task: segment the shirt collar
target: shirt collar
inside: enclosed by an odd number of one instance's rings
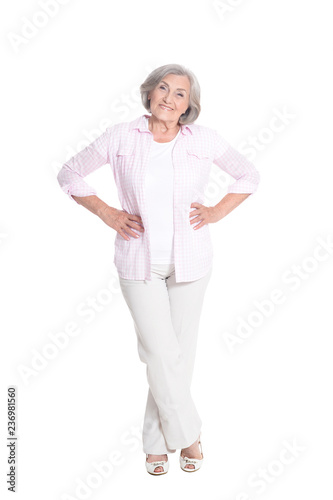
[[[144,114],[129,123],[129,131],[131,131],[135,129],[137,129],[141,132],[145,132],[149,131],[148,126],[147,117],[148,119],[150,115],[146,114]],[[193,134],[192,128],[194,124],[189,124],[185,125],[181,124],[181,133],[186,136],[189,132]]]

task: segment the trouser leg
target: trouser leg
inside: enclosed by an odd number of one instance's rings
[[[169,296],[171,316],[173,325],[186,366],[186,375],[188,380],[188,384],[191,385],[192,378],[194,367],[201,313],[205,294],[212,272],[212,267],[209,272],[203,277],[197,280],[189,282],[184,282],[176,283],[174,274],[171,275],[167,282]]]
[[[204,297],[212,271],[212,267],[207,275],[200,279],[190,282],[176,283],[174,271],[166,280],[169,295],[170,309],[172,322],[183,356],[185,364],[185,375],[188,380],[188,384],[191,385],[192,378],[195,360],[198,332]],[[149,387],[143,429],[143,441],[147,449],[156,450],[154,454],[174,453],[176,449],[169,449],[165,440],[159,416],[159,411],[153,396]],[[196,441],[197,435],[192,441]]]
[[[158,454],[169,453],[192,444],[198,437],[202,423],[191,396],[190,383],[193,369],[198,326],[203,296],[210,274],[199,280],[192,282],[175,283],[174,272],[158,278],[155,274],[151,282],[120,279],[121,289],[133,317],[138,341],[139,358],[147,365],[147,375],[149,386],[143,434],[144,452]]]

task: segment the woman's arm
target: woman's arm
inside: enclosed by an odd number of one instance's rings
[[[228,214],[248,197],[251,193],[227,193],[218,204],[214,206],[208,207],[199,203],[195,202],[191,204],[191,208],[195,208],[190,213],[189,217],[191,218],[190,224],[199,223],[193,228],[196,230],[201,228],[206,224],[212,223],[216,223]]]
[[[251,193],[227,193],[218,204],[213,207],[217,217],[219,221],[220,220],[227,215],[245,200]]]
[[[260,179],[260,175],[254,164],[227,142],[220,134],[215,131],[215,147],[213,163],[237,180],[228,186],[228,193],[248,194],[252,194],[257,190]],[[236,200],[241,198],[231,198],[229,197],[225,203],[229,204],[229,200]]]
[[[232,211],[249,196],[256,191],[260,180],[260,174],[252,163],[243,155],[234,148],[215,130],[215,146],[213,162],[220,168],[236,179],[235,182],[229,185],[227,194],[215,206],[207,207],[199,203],[195,202],[191,204],[191,208],[195,208],[190,213],[191,224],[196,224],[195,230],[202,228],[205,224],[216,223]]]
[[[100,167],[110,162],[109,153],[109,147],[110,135],[113,129],[110,126],[105,132],[85,148],[74,156],[64,164],[58,174],[57,179],[63,191],[72,199],[77,203],[96,215],[110,227],[117,231],[124,239],[130,240],[129,236],[140,237],[131,228],[143,232],[142,221],[140,216],[132,215],[124,211],[109,206],[97,196],[96,191],[84,181],[84,177],[93,172]]]
[[[127,212],[111,207],[95,195],[80,197],[72,195],[75,201],[96,215],[110,227],[117,231],[125,240],[130,240],[128,235],[136,237],[136,238],[140,236],[131,229],[131,227],[141,232],[143,232],[142,220],[140,216],[129,214]]]
[[[58,174],[57,179],[61,188],[70,198],[74,200],[73,194],[77,197],[86,197],[96,195],[96,191],[84,181],[84,177],[98,169],[100,167],[110,162],[109,153],[109,144],[112,127],[108,127],[105,132],[90,144],[67,161],[62,167]],[[101,204],[95,200],[93,203]]]
[[[93,213],[99,217],[103,211],[107,209],[115,210],[117,209],[112,209],[112,207],[110,207],[96,195],[90,195],[82,197],[79,197],[75,195],[72,195],[72,198],[79,204],[86,208]]]

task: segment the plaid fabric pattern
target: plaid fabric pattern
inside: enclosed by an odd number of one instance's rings
[[[116,232],[114,262],[120,277],[135,280],[151,280],[150,268],[151,262],[150,246],[149,242],[150,232],[145,199],[144,181],[153,135],[148,127],[148,114],[144,114],[132,121],[114,124],[106,129],[104,133],[63,165],[57,177],[61,189],[73,200],[72,195],[83,197],[97,194],[95,190],[85,182],[84,177],[107,163],[111,166],[122,210],[134,215],[140,215],[145,229],[143,233],[133,229],[141,237],[126,240]],[[181,131],[175,143],[172,153],[174,169],[174,201],[173,205],[174,227],[174,250],[176,282],[196,280],[204,276],[209,270],[212,263],[213,251],[208,223],[196,231],[190,223],[191,202],[205,203],[204,191],[209,181],[212,162],[237,180],[228,186],[228,193],[254,193],[257,189],[260,178],[259,173],[251,162],[230,145],[216,130],[195,123],[181,126]]]

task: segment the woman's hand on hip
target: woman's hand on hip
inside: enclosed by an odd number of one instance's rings
[[[196,230],[204,226],[205,224],[218,222],[221,218],[218,213],[215,207],[207,207],[199,203],[195,202],[191,204],[191,208],[195,208],[196,209],[191,211],[189,217],[193,217],[189,224],[196,224],[196,226],[192,229]]]
[[[119,210],[115,208],[107,206],[102,209],[98,214],[101,219],[110,227],[117,231],[125,240],[130,240],[128,234],[136,238],[140,236],[130,228],[134,228],[139,231],[143,232],[144,230],[142,225],[142,221],[141,216],[133,215],[123,210]]]

